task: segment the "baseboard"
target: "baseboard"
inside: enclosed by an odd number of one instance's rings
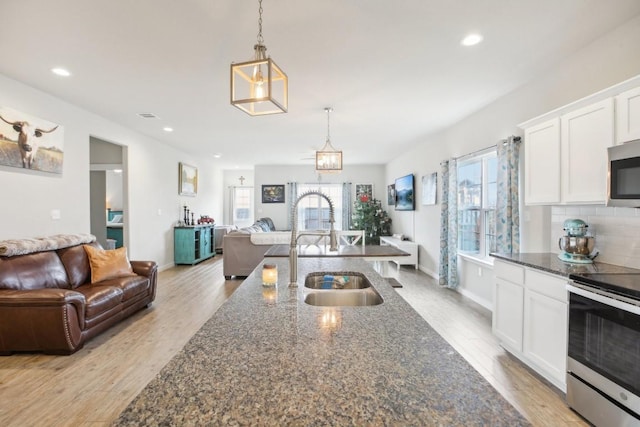
[[[463,288],[459,287],[454,290],[460,293],[467,298],[468,298],[478,304],[490,311],[493,312],[493,305],[491,302],[479,297],[475,294],[470,292]],[[439,282],[439,275],[422,267],[423,266],[419,266],[419,269],[428,275],[436,280],[436,282]]]
[[[161,266],[158,266],[158,271],[161,272],[168,269],[175,267],[175,264],[173,263],[169,263]]]
[[[439,276],[436,272],[429,270],[421,265],[419,263],[418,268],[419,270],[436,280],[437,283],[439,280]]]
[[[493,312],[493,305],[491,302],[479,297],[475,294],[470,292],[463,288],[460,288],[460,287],[455,290],[457,291],[467,298],[471,300],[485,308],[491,312]]]

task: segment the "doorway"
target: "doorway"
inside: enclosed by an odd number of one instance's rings
[[[105,249],[113,249],[128,245],[128,220],[129,216],[128,207],[126,147],[90,136],[90,226],[91,232]]]

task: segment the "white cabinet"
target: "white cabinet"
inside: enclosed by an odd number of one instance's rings
[[[614,128],[613,99],[609,98],[604,100],[561,116],[561,164],[562,200],[566,203],[606,203],[607,164],[607,147],[614,145]]]
[[[613,97],[603,100],[566,113],[525,128],[525,175],[524,179],[525,197],[525,204],[532,205],[606,203],[607,155],[607,147],[614,144],[614,118]]]
[[[524,141],[525,161],[525,204],[541,204],[560,203],[560,119],[555,118],[529,128],[525,129]]]
[[[564,386],[566,371],[567,345],[567,303],[563,302],[527,289],[525,293],[524,308],[526,315],[524,320],[523,343],[523,352],[528,359],[534,361],[536,365],[542,368],[554,378],[558,379]]]
[[[616,118],[616,143],[621,144],[628,141],[640,139],[640,87],[622,93],[615,98]]]
[[[492,326],[493,332],[509,350],[518,352],[522,351],[523,341],[523,311],[524,287],[519,285],[496,277],[495,292],[494,299],[495,303],[492,321]]]
[[[494,307],[492,319],[492,331],[499,339],[504,348],[510,352],[563,391],[566,391],[566,369],[568,318],[568,301],[565,278],[496,259],[493,266],[496,277],[494,292]]]
[[[398,239],[393,237],[381,236],[380,239],[380,244],[393,246],[405,252],[409,253],[409,256],[398,257],[398,258],[393,260],[398,266],[403,265],[414,265],[417,270],[418,268],[418,247],[417,243],[411,241]]]

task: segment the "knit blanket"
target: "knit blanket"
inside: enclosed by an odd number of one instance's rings
[[[27,254],[44,251],[49,251],[94,242],[97,238],[91,234],[61,234],[47,237],[29,238],[10,240],[6,240],[0,241],[0,256],[8,257]]]

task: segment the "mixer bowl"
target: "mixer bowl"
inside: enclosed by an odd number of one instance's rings
[[[588,256],[593,250],[595,246],[595,241],[594,237],[590,236],[562,236],[559,240],[559,248],[563,251],[570,254],[577,255],[581,255]]]

